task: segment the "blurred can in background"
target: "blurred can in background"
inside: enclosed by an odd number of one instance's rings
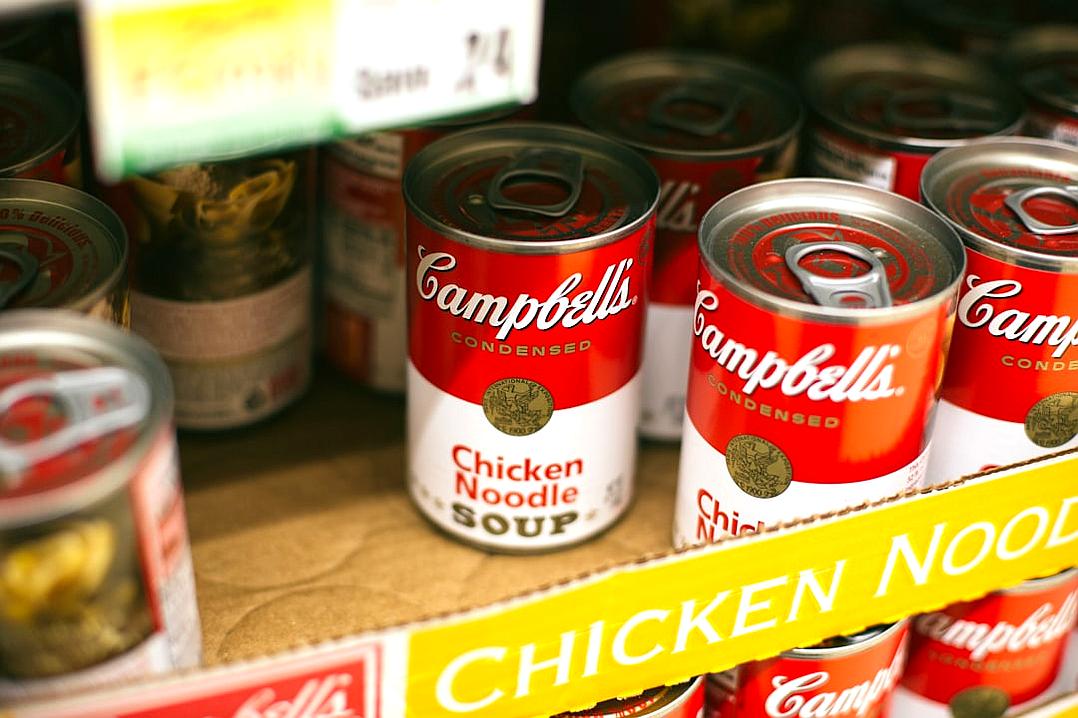
[[[200,661],[200,629],[172,418],[172,399],[167,370],[149,345],[103,322],[65,312],[22,310],[0,315],[0,703],[72,693],[195,666]]]
[[[30,65],[18,62],[0,61],[0,141],[0,177],[15,177],[44,180],[81,187],[82,181],[79,128],[82,116],[81,101],[74,91],[55,75]]]
[[[656,218],[656,241],[644,353],[644,395],[639,431],[647,438],[677,440],[681,435],[688,378],[691,318],[699,261],[697,231],[702,214],[724,195],[757,182],[785,177],[794,171],[803,112],[795,91],[770,73],[730,59],[707,54],[669,51],[630,54],[595,66],[575,84],[572,100],[577,115],[590,129],[629,146],[644,155],[659,174],[662,189]]]
[[[1047,25],[1028,30],[1014,37],[1007,46],[1006,61],[1029,105],[1029,113],[1025,132],[1031,135],[1078,146],[1078,25]]]

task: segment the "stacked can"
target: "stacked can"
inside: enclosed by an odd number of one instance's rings
[[[654,688],[634,697],[611,699],[585,710],[559,714],[554,718],[702,718],[705,701],[705,680],[702,676],[681,684]]]
[[[576,115],[591,129],[642,152],[659,174],[662,187],[656,219],[656,245],[644,350],[644,397],[639,431],[648,438],[676,440],[681,434],[689,360],[691,311],[699,262],[696,235],[702,213],[724,195],[757,182],[784,177],[793,172],[803,112],[795,91],[768,73],[722,57],[674,52],[650,52],[626,56],[598,65],[579,80],[572,93]]]
[[[720,201],[705,215],[700,230],[701,269],[692,325],[692,360],[678,482],[674,536],[676,546],[714,541],[724,534],[756,533],[771,524],[876,500],[920,486],[925,469],[928,426],[934,410],[954,314],[954,298],[965,264],[961,242],[943,220],[910,200],[862,185],[830,180],[779,180],[740,190]]]
[[[972,61],[926,48],[878,44],[846,47],[821,58],[808,69],[804,91],[814,115],[807,153],[807,164],[810,174],[856,181],[918,200],[920,172],[934,153],[981,136],[1014,134],[1022,125],[1024,108],[1021,98],[996,76]]]
[[[310,229],[306,216],[305,155],[301,154],[184,166],[132,181],[110,192],[110,201],[126,219],[133,238],[131,329],[153,343],[168,365],[175,388],[177,426],[186,429],[225,429],[248,425],[282,409],[300,397],[308,385],[311,366],[311,276],[308,252]]]
[[[980,142],[943,152],[926,167],[923,182],[924,201],[956,228],[965,244],[969,268],[961,289],[953,341],[935,428],[928,477],[930,483],[942,483],[976,471],[1025,460],[1041,454],[1078,445],[1078,182],[1078,149],[1041,140],[1009,139]],[[985,387],[1006,388],[995,392]]]
[[[403,186],[408,207],[409,333],[407,436],[410,492],[421,511],[436,525],[464,541],[495,550],[529,553],[578,543],[609,527],[622,515],[632,498],[640,390],[640,355],[659,183],[652,168],[631,150],[587,132],[559,126],[520,123],[464,131],[435,142],[417,154],[406,171]]]
[[[814,647],[787,651],[774,658],[745,664],[726,673],[709,675],[706,718],[784,718],[826,716],[885,716],[904,669],[907,640],[907,621],[872,627],[858,634],[830,639]]]
[[[4,128],[0,140],[0,177],[17,177],[44,180],[81,187],[81,166],[79,150],[79,128],[81,117],[81,104],[77,95],[61,80],[50,73],[23,63],[0,61],[0,127]]]
[[[172,397],[166,368],[147,344],[107,324],[68,313],[23,310],[0,316],[0,704],[34,697],[75,692],[117,680],[134,679],[196,665],[200,655],[200,632],[171,415]]]
[[[129,320],[126,274],[128,251],[127,235],[118,217],[104,204],[83,192],[51,182],[20,179],[0,179],[0,308],[64,308],[109,320],[126,327]]]
[[[1029,30],[1014,37],[1008,46],[1006,55],[1008,64],[1024,94],[1029,105],[1029,112],[1026,130],[1028,134],[1078,146],[1078,25],[1048,25]]]
[[[460,122],[376,133],[331,144],[323,152],[323,190],[322,229],[325,263],[325,311],[326,353],[330,361],[344,373],[370,387],[386,392],[402,392],[405,387],[406,342],[405,209],[400,184],[406,165],[419,150],[452,131],[505,116],[498,112],[470,116]]]
[[[969,603],[962,603],[913,619],[908,666],[894,701],[894,718],[998,718],[1047,694],[1056,678],[1068,637],[1078,619],[1078,571],[1072,569],[1056,576],[1035,580]]]

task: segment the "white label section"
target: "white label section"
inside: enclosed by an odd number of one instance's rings
[[[391,180],[401,180],[404,167],[403,158],[404,138],[401,134],[393,132],[375,132],[357,138],[340,142],[333,145],[330,152],[360,173]]]
[[[900,685],[895,689],[891,703],[890,718],[957,718],[948,705],[936,702],[919,695]],[[1001,716],[1015,716],[1030,708],[1044,699],[1051,694],[1049,690],[1025,702],[1012,706]],[[1001,714],[995,713],[985,713],[984,715],[996,716]]]
[[[643,365],[643,404],[639,430],[646,438],[674,441],[680,440],[686,399],[691,348],[691,308],[687,306],[653,303],[648,307]]]
[[[531,436],[515,437],[502,433],[487,420],[482,406],[457,398],[428,382],[409,360],[407,416],[408,423],[409,489],[420,510],[439,527],[462,540],[494,549],[515,552],[541,551],[579,543],[610,527],[627,510],[633,491],[636,447],[635,426],[639,410],[641,373],[610,395],[586,405],[554,411],[547,424]]]
[[[1024,424],[987,417],[970,411],[944,400],[940,400],[936,415],[932,444],[926,480],[929,486],[945,483],[973,473],[1030,459],[1057,451],[1078,447],[1078,436],[1061,446],[1050,448],[1039,447],[1030,441],[1025,432]]]
[[[289,278],[261,292],[225,301],[186,302],[161,299],[136,291],[131,291],[132,330],[152,343],[165,359],[201,361],[239,357],[277,345],[307,327],[310,322],[311,271],[305,267]]]
[[[1028,118],[1028,129],[1030,135],[1049,139],[1073,146],[1078,146],[1078,119],[1071,120],[1063,119],[1047,114],[1031,112]]]
[[[744,493],[734,482],[728,470],[724,454],[713,448],[699,432],[690,418],[685,416],[675,509],[674,542],[677,548],[711,542],[729,534],[738,535],[758,532],[777,523],[833,511],[884,498],[921,486],[927,459],[927,450],[910,464],[892,473],[868,481],[834,484],[816,484],[793,481],[783,493],[770,499],[759,499]]]
[[[813,134],[811,145],[811,158],[810,162],[815,174],[830,177],[855,181],[885,190],[892,190],[894,186],[894,177],[896,170],[896,160],[890,156],[868,152],[832,139],[829,135],[818,131]]]

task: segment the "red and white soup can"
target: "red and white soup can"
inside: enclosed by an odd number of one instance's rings
[[[405,172],[404,192],[409,211],[407,237],[409,275],[408,456],[409,488],[418,507],[434,524],[459,539],[494,551],[540,552],[577,543],[611,526],[625,512],[633,493],[636,424],[641,392],[640,363],[658,187],[657,177],[645,160],[628,148],[581,130],[555,125],[519,123],[468,130],[437,141],[418,153]]]
[[[966,246],[968,268],[961,289],[954,332],[935,429],[928,478],[935,485],[967,474],[1078,446],[1078,193],[1078,149],[1041,140],[1005,139],[980,142],[944,152],[927,165],[923,179],[924,201],[955,227]]]
[[[968,59],[923,47],[875,44],[846,47],[824,56],[809,68],[804,84],[805,96],[814,116],[808,142],[806,165],[810,174],[860,182],[918,200],[920,174],[926,162],[938,151],[984,136],[1014,134],[1022,125],[1025,110],[1020,96],[995,74]]]
[[[1078,25],[1061,25],[1040,26],[1017,34],[1008,44],[1006,54],[1007,62],[1029,105],[1029,110],[1025,133],[1078,147]]]
[[[200,630],[172,419],[172,392],[166,367],[147,343],[102,321],[56,310],[17,310],[0,316],[0,704],[76,692],[198,665],[201,649]]]
[[[0,140],[0,176],[43,180],[78,187],[82,184],[79,138],[78,131],[82,117],[81,102],[77,94],[59,78],[48,72],[24,63],[0,60],[0,127],[4,128]]]
[[[768,72],[719,56],[669,51],[630,54],[598,65],[576,82],[572,98],[576,115],[593,130],[632,147],[645,156],[659,174],[662,189],[656,217],[656,245],[644,350],[644,399],[639,430],[646,438],[680,440],[688,372],[690,324],[699,259],[696,236],[702,214],[716,201],[732,191],[762,181],[789,176],[795,168],[798,138],[804,114],[795,90]]]
[[[376,390],[395,393],[404,392],[407,345],[405,246],[405,207],[400,185],[406,165],[419,150],[454,130],[504,117],[508,112],[491,112],[468,116],[457,122],[373,133],[327,145],[322,152],[322,184],[321,231],[324,248],[324,271],[325,351],[330,362],[346,375]]]
[[[999,718],[1048,693],[1057,677],[1070,631],[1074,629],[1078,615],[1078,571],[1072,569],[1055,576],[1034,580],[971,602],[955,604],[943,610],[912,619],[908,665],[900,689],[896,692],[894,718]]]
[[[701,676],[681,684],[654,688],[634,697],[612,699],[604,701],[589,709],[559,714],[554,718],[705,718],[705,678]]]
[[[706,718],[839,718],[845,716],[861,718],[888,718],[891,700],[903,672],[907,641],[907,620],[896,623],[877,626],[847,637],[834,638],[813,647],[788,651],[774,658],[748,663],[726,672],[709,676]]]
[[[952,229],[931,211],[897,195],[850,182],[797,179],[764,183],[730,194],[705,214],[700,231],[701,266],[692,327],[692,359],[675,512],[674,539],[677,546],[711,542],[727,534],[757,533],[766,526],[887,497],[921,485],[927,457],[927,430],[936,404],[953,318],[955,294],[965,265],[963,247]]]

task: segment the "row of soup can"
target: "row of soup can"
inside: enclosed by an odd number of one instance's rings
[[[750,662],[723,672],[652,690],[630,698],[612,699],[585,710],[562,714],[557,718],[836,718],[842,716],[875,716],[895,718],[999,718],[1027,708],[1059,692],[1074,690],[1075,676],[1061,672],[1068,640],[1078,617],[1078,571],[1073,569],[1054,576],[1029,581],[1017,587],[906,620],[871,627],[854,634],[832,638],[811,647],[792,649],[772,658]]]

